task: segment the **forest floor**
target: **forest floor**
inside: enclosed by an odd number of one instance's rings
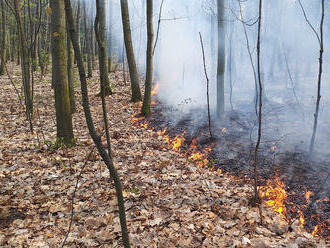
[[[301,229],[297,221],[290,224],[267,207],[263,206],[263,224],[260,224],[259,210],[249,205],[253,189],[246,179],[234,177],[217,171],[198,168],[193,162],[174,150],[159,133],[147,128],[132,125],[132,115],[139,112],[139,104],[130,103],[130,92],[129,83],[124,85],[121,72],[110,73],[111,82],[114,87],[114,95],[107,97],[108,113],[114,160],[122,181],[127,212],[127,219],[132,247],[305,247],[330,247],[329,241],[313,236]],[[89,137],[81,104],[79,83],[76,81],[76,93],[77,111],[73,116],[74,133],[78,145],[71,148],[62,147],[54,149],[56,138],[56,127],[53,92],[51,88],[51,78],[49,74],[42,78],[36,75],[34,100],[35,102],[34,133],[30,133],[23,106],[20,104],[13,85],[6,75],[0,76],[0,247],[60,247],[67,232],[71,214],[71,201],[77,178],[80,177],[74,201],[74,216],[71,230],[65,247],[121,247],[120,228],[115,191],[107,169],[93,148],[94,144]],[[101,100],[94,95],[99,91],[98,75],[94,71],[94,77],[89,79],[90,102],[95,123],[99,132],[103,132]],[[11,76],[16,87],[20,90],[21,80],[19,67],[8,65]]]

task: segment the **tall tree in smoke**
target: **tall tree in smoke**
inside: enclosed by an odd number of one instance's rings
[[[95,36],[98,44],[99,66],[100,76],[100,80],[102,85],[101,90],[102,91],[102,88],[105,90],[104,94],[108,95],[112,94],[112,91],[110,86],[110,82],[108,76],[108,67],[107,63],[108,61],[106,51],[106,27],[105,22],[106,24],[105,9],[105,0],[96,0],[96,14],[94,26],[95,32]],[[100,92],[99,96],[100,95],[104,93],[103,92]]]
[[[151,113],[150,107],[151,103],[151,95],[153,76],[153,46],[154,40],[153,19],[153,0],[147,0],[147,38],[147,42],[146,63],[146,74],[145,87],[145,91],[143,105],[141,111],[141,115],[146,116],[150,115]]]
[[[225,22],[224,18],[225,0],[217,0],[217,7],[218,29],[218,41],[217,74],[217,109],[216,109],[218,118],[222,118],[224,116],[225,106],[224,86],[225,70]]]
[[[261,41],[261,35],[262,19],[263,1],[259,0],[259,9],[258,26],[257,47],[257,67],[258,83],[259,93],[258,110],[257,115],[258,113],[258,128],[257,141],[255,146],[254,157],[254,183],[255,203],[259,203],[258,186],[257,188],[258,180],[258,154],[261,141],[262,131],[262,117],[263,95],[263,87],[261,75],[261,49],[260,45]],[[261,223],[263,219],[261,211],[261,207],[259,209],[260,211]]]
[[[124,38],[125,45],[129,69],[131,86],[132,96],[131,100],[134,102],[138,102],[142,100],[142,97],[140,88],[139,83],[139,78],[136,63],[133,46],[131,34],[130,21],[129,13],[128,4],[127,0],[121,0],[121,9],[122,19]]]
[[[325,1],[321,0],[321,17],[319,29],[319,34],[308,19],[304,8],[300,0],[298,0],[298,2],[303,12],[305,20],[310,27],[311,29],[314,33],[318,41],[319,45],[319,69],[318,73],[317,90],[317,97],[315,110],[314,114],[314,118],[313,131],[310,143],[309,150],[309,156],[311,157],[313,154],[316,135],[318,123],[319,110],[321,97],[321,84],[322,80],[323,64],[324,42],[324,34],[323,30],[324,26],[325,8]]]
[[[65,144],[70,145],[72,144],[74,140],[72,125],[72,116],[70,104],[70,98],[68,80],[67,55],[66,28],[66,21],[64,7],[64,0],[50,0],[51,14],[51,34],[52,69],[52,84],[54,88],[55,94],[56,123],[57,125],[57,137],[62,140]]]

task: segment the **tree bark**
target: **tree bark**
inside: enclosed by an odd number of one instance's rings
[[[136,63],[133,46],[131,34],[130,21],[129,13],[128,4],[127,0],[121,0],[121,7],[122,21],[125,45],[128,64],[129,68],[131,87],[131,95],[132,93],[131,101],[134,102],[138,102],[142,100],[142,97],[139,82],[139,78]]]
[[[68,81],[67,54],[66,49],[67,45],[66,40],[66,24],[64,2],[66,0],[50,0],[50,6],[52,10],[51,17],[51,31],[52,71],[52,84],[54,88],[55,96],[56,121],[57,127],[57,137],[59,141],[63,141],[65,145],[71,145],[74,143],[74,139],[72,125],[72,116],[70,104],[70,97]]]
[[[25,32],[24,25],[21,13],[20,4],[19,0],[14,0],[13,3],[14,3],[14,7],[17,25],[19,41],[20,41],[20,49],[18,49],[20,52],[21,65],[23,82],[24,93],[26,110],[26,115],[30,125],[30,130],[32,133],[33,129],[32,123],[33,113],[33,104],[32,95],[30,72],[30,61],[27,42],[27,38]]]
[[[67,34],[67,39],[66,43],[67,47],[67,66],[68,82],[70,99],[70,103],[71,113],[75,113],[76,111],[75,99],[74,86],[73,67],[74,61],[74,57],[73,50],[70,37],[68,36],[70,35],[68,31]]]
[[[105,91],[105,95],[109,95],[113,93],[110,86],[110,82],[108,76],[107,62],[108,62],[106,51],[106,29],[105,22],[106,24],[105,9],[105,0],[96,0],[96,14],[94,27],[95,31],[95,36],[97,40],[98,46],[99,63],[100,79],[102,85],[101,90],[104,89]],[[101,91],[98,95],[100,95],[100,97],[102,93]]]
[[[146,116],[150,115],[151,113],[151,108],[150,110],[151,102],[151,95],[153,76],[153,44],[154,40],[153,19],[153,0],[147,0],[147,42],[146,63],[147,67],[146,70],[145,91],[143,105],[141,111],[141,115]]]
[[[322,7],[321,14],[320,28],[319,39],[319,44],[320,48],[319,53],[319,71],[318,75],[317,92],[317,98],[314,116],[313,132],[312,135],[309,150],[309,156],[312,157],[314,150],[314,146],[315,142],[318,123],[318,119],[319,111],[321,96],[321,85],[322,81],[323,63],[324,43],[324,37],[323,28],[324,24],[325,8],[325,1],[323,0],[321,2],[321,9]]]
[[[85,1],[84,3],[84,25],[85,35],[86,45],[87,59],[88,73],[88,77],[92,77],[92,47],[90,30],[89,25],[87,14],[87,5]]]
[[[1,1],[1,19],[2,21],[1,26],[2,40],[1,38],[0,61],[0,75],[3,75],[4,73],[5,65],[7,57],[6,54],[6,39],[7,35],[6,26],[6,12],[5,5],[3,1]]]
[[[225,107],[224,84],[225,72],[225,23],[224,18],[225,1],[223,0],[217,0],[217,7],[218,29],[218,48],[217,69],[217,107],[216,109],[218,118],[222,118],[224,117]]]

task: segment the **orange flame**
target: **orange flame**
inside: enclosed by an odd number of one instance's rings
[[[280,214],[282,217],[286,218],[286,214],[285,216],[286,211],[285,202],[288,196],[286,191],[284,188],[284,183],[277,178],[276,177],[274,181],[268,180],[266,186],[263,186],[259,187],[259,194],[260,198],[264,198],[268,199],[268,200],[264,202],[276,212]]]
[[[171,142],[171,140],[169,136],[167,134],[166,136],[165,134],[164,139],[169,145]]]
[[[305,198],[308,203],[310,202],[310,198],[313,194],[314,196],[314,193],[310,191],[307,191],[305,194]]]
[[[180,136],[176,136],[174,139],[172,143],[173,145],[173,149],[176,151],[178,151],[180,147],[181,147],[185,140],[183,136],[179,135]]]
[[[141,116],[140,117],[136,117],[137,114],[132,114],[131,117],[131,124],[135,126],[140,127],[146,128],[148,127],[148,123],[138,123],[141,121],[145,119],[145,117]]]
[[[156,83],[153,88],[151,92],[151,94],[152,96],[157,94],[158,92],[159,87],[159,83]]]
[[[299,217],[300,227],[303,228],[304,228],[305,222],[304,215],[302,211],[300,210],[297,212],[299,213]]]
[[[207,159],[208,155],[211,151],[212,149],[208,147],[201,152],[195,152],[191,154],[188,158],[188,159],[193,161],[197,166],[197,167],[201,168],[209,165],[209,160]],[[193,142],[192,144],[194,144]]]
[[[314,237],[318,235],[317,234],[319,230],[318,231],[319,227],[317,224],[314,228],[313,232],[312,233],[312,234]]]
[[[166,126],[163,130],[156,131],[158,132],[156,133],[160,136],[164,136],[165,132],[166,134],[167,128]]]

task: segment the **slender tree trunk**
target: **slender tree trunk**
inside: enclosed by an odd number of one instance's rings
[[[319,71],[318,75],[317,94],[317,98],[314,116],[313,132],[312,135],[309,150],[309,156],[311,157],[313,154],[315,141],[317,129],[318,121],[319,109],[321,97],[321,84],[322,80],[323,64],[324,43],[323,36],[324,36],[323,31],[324,20],[325,10],[325,1],[323,0],[321,2],[321,9],[322,7],[321,14],[320,30],[319,41],[320,48],[319,57]]]
[[[224,18],[225,0],[217,0],[218,28],[218,48],[217,69],[217,114],[218,118],[222,118],[224,117],[225,107],[224,84],[225,74],[225,22]]]
[[[1,32],[2,36],[0,50],[0,75],[3,75],[4,73],[5,65],[7,57],[6,54],[6,41],[7,37],[6,24],[6,10],[5,6],[4,1],[1,1],[1,15],[2,19],[1,28]]]
[[[101,142],[101,137],[97,134],[92,118],[89,105],[87,83],[85,70],[77,40],[77,36],[74,30],[73,20],[71,6],[70,1],[65,0],[66,8],[66,15],[68,19],[69,27],[72,41],[78,66],[81,84],[82,102],[83,107],[86,119],[87,126],[90,134],[97,148],[99,153],[106,165],[109,171],[114,183],[116,191],[118,203],[120,223],[122,232],[123,246],[126,248],[130,248],[129,238],[126,221],[126,216],[121,182],[117,171],[114,165],[113,160],[111,153],[107,153]]]
[[[56,121],[57,125],[57,137],[67,145],[71,145],[74,143],[74,139],[72,125],[72,116],[70,104],[70,97],[68,81],[67,54],[66,49],[67,45],[66,38],[66,29],[65,6],[64,0],[50,0],[50,5],[52,10],[51,19],[51,29],[52,37],[51,41],[52,53],[52,83],[54,88],[55,94]]]
[[[127,0],[121,0],[121,7],[122,21],[125,45],[128,64],[129,68],[132,96],[131,100],[133,101],[131,102],[138,102],[142,100],[141,90],[140,89],[139,82],[139,78],[136,64],[133,46],[131,34],[130,21],[129,13],[128,4]]]
[[[73,68],[74,61],[74,57],[73,50],[70,37],[68,36],[70,35],[68,31],[67,33],[67,65],[68,83],[69,88],[70,102],[71,112],[74,113],[76,112],[75,98],[74,87]]]
[[[77,10],[75,22],[77,34],[78,36],[78,41],[80,48],[81,46],[80,29],[81,17],[81,0],[77,0]]]
[[[108,76],[107,62],[106,45],[106,29],[105,22],[106,24],[105,9],[105,0],[96,0],[96,14],[94,27],[95,31],[95,36],[97,40],[98,44],[99,61],[100,79],[102,85],[101,89],[103,88],[105,91],[105,95],[109,95],[113,93],[110,86],[110,82]],[[101,91],[99,95],[103,94],[102,93]]]
[[[30,130],[32,133],[33,129],[32,123],[33,113],[33,104],[32,95],[30,72],[30,61],[27,43],[27,38],[25,32],[22,16],[21,14],[20,3],[18,0],[14,0],[13,2],[14,4],[14,8],[16,17],[18,32],[18,37],[20,41],[20,48],[22,49],[18,49],[20,52],[20,57],[22,61],[21,64],[22,73],[23,81],[24,95],[25,97],[26,115],[30,125]]]
[[[86,43],[87,63],[88,67],[88,77],[92,77],[92,48],[90,31],[87,13],[87,5],[85,1],[84,4],[84,18],[83,16],[84,22],[85,37]]]
[[[258,188],[257,189],[258,183],[258,154],[261,141],[262,131],[262,119],[263,91],[263,87],[261,75],[261,50],[260,46],[261,40],[261,31],[262,17],[263,1],[259,0],[259,8],[258,27],[257,48],[257,68],[258,82],[259,92],[258,113],[258,129],[257,142],[255,147],[254,156],[254,185],[255,201],[256,205],[259,201]],[[262,214],[260,214],[261,218],[262,221]]]
[[[146,74],[145,87],[145,91],[143,105],[141,111],[141,115],[146,116],[150,115],[151,113],[150,104],[151,106],[151,95],[153,76],[153,46],[154,40],[153,19],[153,0],[147,0],[147,42],[146,63]]]

